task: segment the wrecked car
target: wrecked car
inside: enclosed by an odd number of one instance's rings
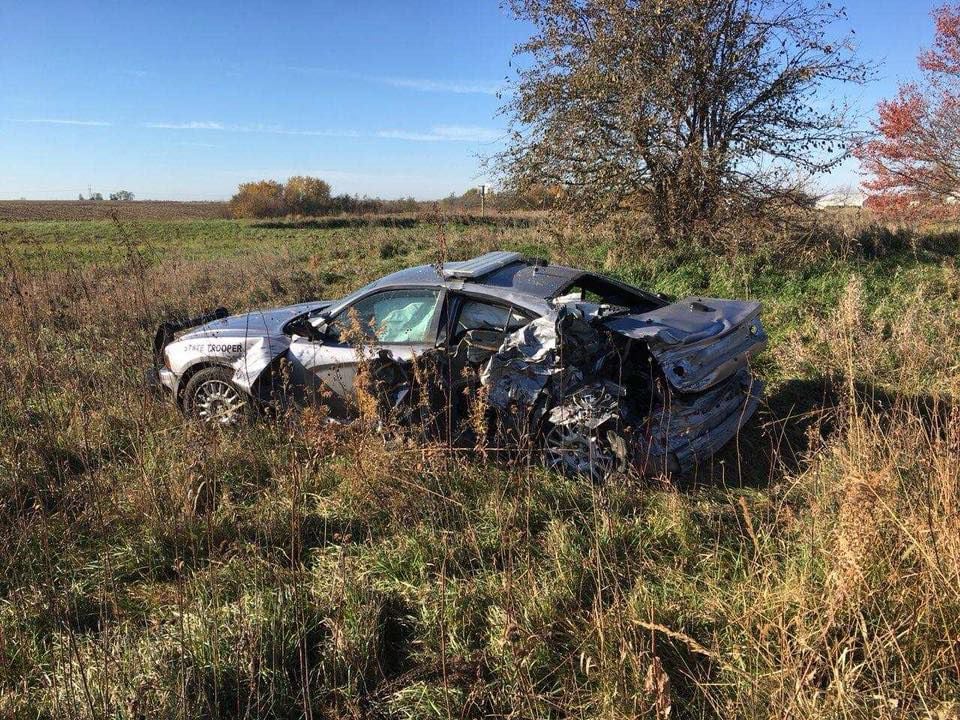
[[[156,377],[186,413],[209,423],[234,424],[265,407],[323,402],[332,417],[350,417],[356,410],[358,392],[370,391],[380,411],[405,424],[427,429],[431,437],[458,444],[490,442],[499,447],[530,447],[550,466],[571,474],[598,477],[629,468],[645,473],[686,472],[731,440],[757,408],[763,386],[750,372],[750,359],[766,345],[758,302],[695,297],[674,301],[598,274],[501,251],[464,261],[414,267],[388,275],[339,300],[318,301],[231,316],[222,308],[200,317],[163,323],[155,338]]]

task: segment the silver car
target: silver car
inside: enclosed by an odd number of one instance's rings
[[[647,472],[685,472],[727,443],[756,411],[762,384],[751,375],[748,362],[766,343],[757,302],[690,297],[675,302],[604,276],[500,251],[459,262],[414,267],[390,274],[339,300],[311,302],[231,316],[223,308],[202,317],[162,324],[155,341],[156,377],[186,413],[209,423],[232,424],[272,404],[324,402],[334,417],[351,416],[360,366],[372,366],[374,378],[385,379],[378,397],[410,423],[424,396],[446,395],[446,401],[432,403],[444,417],[437,427],[463,427],[469,410],[463,405],[482,396],[490,428],[508,442],[538,447],[548,464],[575,474],[601,476],[620,468]],[[421,388],[423,374],[410,371],[421,360],[439,370],[435,388]]]

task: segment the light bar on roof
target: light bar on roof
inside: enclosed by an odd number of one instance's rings
[[[522,260],[523,256],[518,252],[494,251],[457,264],[456,268],[444,266],[443,273],[445,278],[454,278],[474,279],[486,275],[512,263]]]

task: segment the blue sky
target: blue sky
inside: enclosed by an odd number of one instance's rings
[[[476,1],[243,2],[131,0],[77,2],[0,0],[0,198],[72,199],[90,187],[105,194],[127,188],[143,199],[222,199],[244,180],[311,174],[325,177],[337,192],[428,199],[462,191],[485,180],[477,156],[494,152],[505,125],[495,93],[506,75],[513,45],[527,36],[529,28],[509,17],[494,0]],[[867,117],[878,99],[895,93],[897,82],[915,77],[915,56],[932,38],[931,3],[926,0],[851,0],[846,6],[864,56],[883,62],[878,82],[852,91],[852,98]],[[826,188],[857,184],[856,163],[851,162],[820,183]]]

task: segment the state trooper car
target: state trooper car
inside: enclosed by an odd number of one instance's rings
[[[481,401],[485,432],[497,435],[496,445],[535,447],[548,465],[573,473],[598,477],[630,467],[641,472],[685,472],[726,444],[755,412],[763,386],[750,372],[749,361],[766,343],[758,302],[690,297],[675,302],[599,274],[499,251],[459,262],[413,267],[386,276],[341,299],[311,302],[231,316],[222,308],[201,317],[163,323],[155,337],[156,377],[186,413],[208,423],[233,424],[268,406],[323,402],[333,417],[351,417],[360,383],[374,382],[379,405],[406,424],[433,427],[433,437],[460,444],[478,442],[475,409]]]

